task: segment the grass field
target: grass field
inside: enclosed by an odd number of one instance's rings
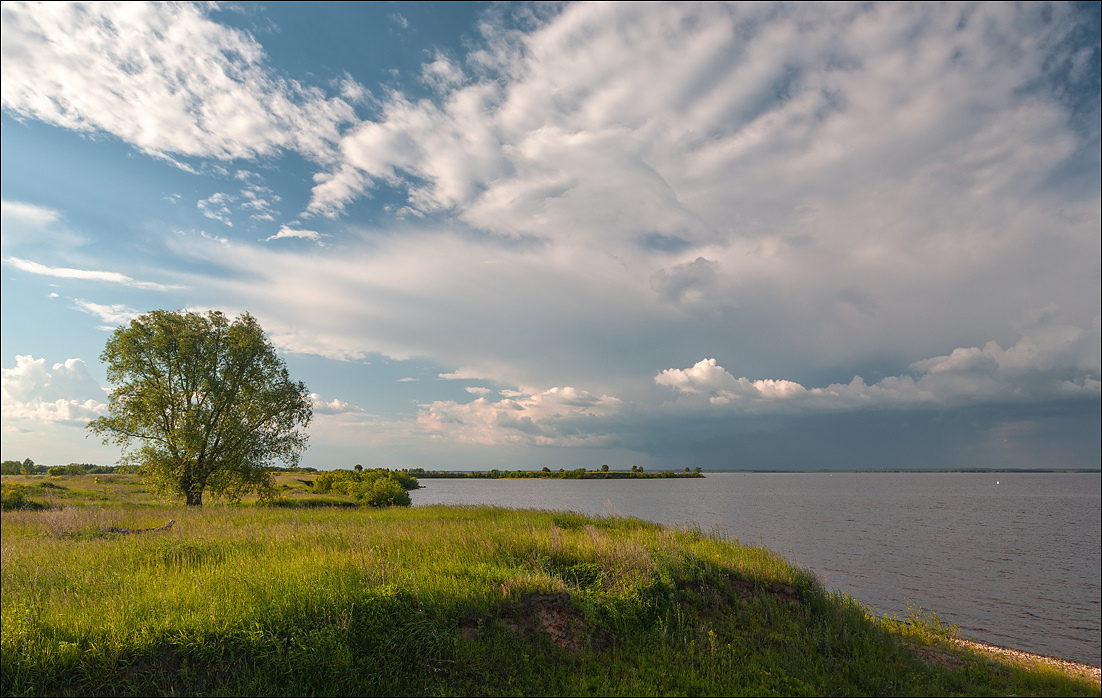
[[[762,547],[742,545],[720,533],[666,528],[634,519],[479,507],[365,508],[348,498],[311,496],[307,476],[281,473],[277,483],[284,495],[277,506],[217,504],[190,508],[153,501],[135,476],[4,477],[5,489],[21,483],[29,500],[46,506],[2,513],[2,693],[6,695],[264,694],[269,695],[503,695],[762,695],[1099,695],[1099,683],[1036,662],[999,660],[953,643],[951,631],[922,611],[905,620],[875,618],[856,600],[826,592],[812,575]],[[172,521],[172,528],[147,533],[111,533],[107,529],[152,529]]]

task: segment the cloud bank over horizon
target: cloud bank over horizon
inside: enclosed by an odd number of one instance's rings
[[[327,47],[325,71],[307,61],[312,17],[272,29],[271,10],[152,4],[33,7],[9,2],[3,8],[3,100],[6,167],[19,171],[8,143],[36,124],[85,136],[78,147],[138,153],[165,184],[122,227],[142,252],[138,262],[120,255],[123,236],[49,188],[5,190],[4,273],[53,285],[73,310],[106,329],[152,307],[208,307],[255,314],[280,350],[318,372],[317,410],[345,426],[325,432],[335,453],[386,441],[388,428],[414,458],[419,443],[528,448],[626,449],[655,457],[768,420],[777,426],[807,416],[991,409],[1013,411],[1100,402],[1101,228],[1098,12],[1079,5],[589,4],[492,6],[458,40],[421,44],[403,66],[367,72],[354,47]],[[414,41],[417,17],[378,22],[378,40]],[[391,376],[370,398],[365,376],[392,364],[418,368]],[[5,320],[5,343],[27,358],[15,326]]]

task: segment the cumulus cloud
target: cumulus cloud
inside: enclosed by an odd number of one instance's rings
[[[97,270],[88,270],[59,267],[51,267],[34,262],[13,257],[9,257],[6,262],[23,271],[34,274],[59,278],[89,280],[113,283],[136,288],[151,290],[169,290],[178,287],[170,285],[137,280],[121,273]]]
[[[1079,21],[1076,8],[1025,6],[580,4],[542,18],[528,31],[510,31],[486,21],[483,43],[460,62],[465,76],[432,100],[415,100],[398,90],[381,100],[378,114],[344,134],[340,162],[317,176],[309,210],[339,216],[347,204],[383,185],[405,192],[407,212],[450,217],[502,243],[496,251],[472,241],[459,252],[430,235],[420,238],[422,263],[445,248],[501,294],[496,298],[465,287],[468,268],[420,273],[422,290],[372,286],[418,310],[459,288],[465,293],[467,327],[449,343],[482,342],[495,365],[543,361],[561,337],[602,337],[606,342],[578,341],[561,363],[595,368],[589,375],[522,376],[529,385],[588,384],[599,371],[619,370],[614,353],[630,342],[632,370],[649,373],[689,346],[732,348],[748,372],[818,369],[892,356],[904,365],[958,346],[1008,334],[1015,318],[1039,305],[1056,305],[1067,322],[1085,324],[1098,313],[1099,203],[1096,140],[1085,140],[1074,116],[1050,90],[1049,71]],[[487,268],[486,259],[527,272],[506,292],[507,271]],[[455,366],[470,360],[423,347],[411,349]],[[536,270],[524,255],[539,248],[550,263]],[[615,319],[629,317],[650,326],[644,334]],[[402,266],[407,247],[395,246],[392,264]],[[541,303],[525,285],[557,298]],[[1097,86],[1080,81],[1076,88],[1097,96]],[[404,327],[391,336],[409,339],[418,332]],[[1052,181],[1071,177],[1076,187],[1054,187]]]
[[[788,399],[806,396],[809,392],[800,384],[785,380],[761,380],[751,381],[744,377],[737,379],[718,364],[714,358],[702,360],[690,368],[684,369],[665,369],[655,379],[656,383],[683,393],[712,395],[711,399],[712,403],[725,404],[733,400],[743,398],[772,400],[779,399]]]
[[[21,5],[5,5],[4,104],[9,113],[77,129],[110,132],[153,154],[251,159],[293,149],[319,161],[308,211],[338,217],[375,188],[392,187],[400,200],[382,211],[413,222],[373,227],[338,250],[302,245],[248,245],[183,236],[169,243],[181,260],[215,270],[197,276],[192,303],[214,306],[229,298],[257,313],[281,350],[343,359],[418,356],[459,369],[440,378],[532,386],[573,385],[641,406],[657,369],[715,355],[732,373],[713,361],[663,372],[659,385],[716,409],[879,404],[967,404],[1019,394],[1049,400],[1063,380],[1073,396],[1089,390],[1098,373],[1013,369],[1024,356],[1055,356],[1042,341],[1035,352],[1010,329],[1025,312],[1052,305],[1065,325],[1082,327],[1099,313],[1099,202],[1097,125],[1083,131],[1076,111],[1049,90],[1049,77],[1080,10],[1073,6],[576,4],[548,10],[523,25],[487,15],[471,51],[463,57],[432,53],[419,74],[435,88],[424,100],[395,89],[373,103],[372,120],[357,123],[339,102],[274,75],[253,38],[214,23],[197,5],[93,6],[78,21],[67,6],[31,16]],[[560,438],[552,420],[530,404],[527,422],[489,428],[545,393],[532,389],[465,404],[442,402],[425,408],[426,423],[471,440]],[[79,27],[104,54],[77,77],[54,55],[60,28]],[[871,360],[889,363],[896,378],[816,388],[792,379],[754,380],[734,376],[852,375]],[[274,211],[275,197],[244,185],[233,204],[261,217]],[[134,282],[130,277],[11,261],[34,273]],[[118,81],[120,99],[148,93],[140,115],[100,87],[103,81]],[[266,240],[321,235],[296,221]],[[205,79],[162,90],[170,68]],[[7,77],[41,64],[43,79],[37,87]],[[195,67],[175,49],[181,36],[194,41]],[[134,53],[133,79],[118,72],[123,50]],[[241,169],[237,180],[259,188],[259,176]],[[366,93],[344,84],[341,99],[358,100]],[[1067,78],[1097,101],[1097,86],[1080,84],[1070,71]],[[178,146],[159,134],[180,132]]]
[[[332,415],[363,412],[360,408],[335,398],[330,401],[325,401],[323,397],[316,393],[311,393],[310,396],[312,409],[314,414],[325,415]]]
[[[1026,403],[1075,398],[1097,398],[1102,392],[1102,343],[1098,317],[1090,330],[1063,325],[1040,328],[1004,351],[995,341],[982,347],[958,348],[949,354],[913,363],[910,374],[888,377],[870,385],[857,375],[847,384],[833,384],[823,388],[808,388],[795,381],[784,380],[736,378],[713,359],[705,359],[686,369],[667,368],[655,377],[655,383],[685,395],[704,397],[714,407],[749,412],[790,412],[828,410],[850,410],[880,406],[913,408]]]
[[[328,161],[342,125],[355,117],[351,106],[339,98],[329,98],[320,90],[277,75],[268,67],[264,50],[249,34],[212,21],[204,5],[157,3],[30,4],[13,2],[3,5],[2,108],[19,117],[33,118],[75,131],[109,133],[150,154],[163,157],[190,156],[222,159],[253,158],[291,149],[317,161]]]
[[[471,402],[437,401],[422,407],[416,420],[422,429],[433,436],[463,443],[500,445],[579,446],[605,446],[615,439],[602,422],[606,418],[616,414],[621,408],[621,400],[607,395],[598,395],[571,387],[556,388],[534,393],[522,392],[494,401],[481,397]]]
[[[676,303],[702,299],[715,289],[719,275],[717,262],[699,256],[695,261],[678,265],[659,271],[652,277],[651,282],[661,300]]]
[[[424,66],[424,74],[457,76],[434,83],[451,88],[439,101],[410,101],[400,92],[390,96],[379,119],[361,124],[343,137],[341,165],[320,176],[310,210],[332,214],[379,182],[407,187],[410,206],[424,212],[454,209],[468,223],[504,234],[533,234],[557,239],[599,236],[601,243],[663,241],[688,248],[782,233],[824,200],[844,194],[843,219],[829,222],[832,229],[854,224],[882,238],[885,223],[904,229],[902,222],[861,218],[911,207],[929,191],[959,192],[950,199],[988,198],[1041,182],[1031,162],[1046,170],[1073,152],[1075,139],[1063,134],[1065,112],[1032,94],[1050,55],[1074,26],[1075,18],[1061,8],[1048,18],[1041,9],[994,6],[949,8],[879,5],[865,7],[618,4],[577,4],[529,32],[496,32],[467,62],[482,75],[470,83],[458,79],[458,67],[439,55]],[[1032,51],[1019,51],[1016,37],[1024,25],[1032,26]],[[582,218],[601,223],[578,228]]]
[[[16,367],[2,369],[3,418],[5,422],[29,421],[80,426],[97,417],[106,413],[105,393],[90,375],[84,362],[74,358],[48,368],[45,359],[37,359],[28,355],[16,356]]]

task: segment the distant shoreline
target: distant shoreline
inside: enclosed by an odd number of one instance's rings
[[[773,469],[761,468],[733,469],[697,469],[691,472],[676,470],[633,471],[617,470],[599,471],[582,469],[561,471],[489,470],[426,470],[415,468],[405,470],[417,478],[480,479],[648,479],[671,478],[698,478],[713,474],[866,474],[870,473],[929,474],[1102,474],[1102,469],[1042,468],[1021,469],[1017,468],[888,468],[866,469],[859,468],[843,469]]]
[[[591,471],[583,469],[551,471],[547,469],[541,471],[507,470],[471,471],[459,470],[453,471],[425,470],[417,468],[406,470],[410,475],[419,479],[585,479],[594,480],[704,478],[704,474],[699,469],[693,473],[687,470],[681,471],[656,471],[646,472],[641,469],[630,471],[611,470]]]
[[[894,468],[860,469],[704,469],[704,474],[735,473],[781,474],[823,474],[846,473],[899,473],[916,474],[933,473],[938,474],[953,473],[974,474],[1003,473],[1038,474],[1102,474],[1102,468],[1086,469],[1034,468],[1027,469],[1015,468],[975,468],[967,469],[929,468]]]

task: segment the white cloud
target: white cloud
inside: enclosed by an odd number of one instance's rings
[[[278,322],[278,315],[272,315],[274,322],[265,323],[268,337],[279,351],[294,354],[315,355],[339,361],[349,361],[366,358],[369,352],[363,349],[358,343],[351,341],[345,336],[337,332],[319,333],[315,331],[303,331]]]
[[[402,377],[404,378],[397,379],[396,383],[397,382],[417,382],[419,379],[412,377]]]
[[[371,97],[371,92],[361,84],[355,80],[346,72],[337,83],[341,96],[347,101],[352,104],[364,104],[368,103]]]
[[[339,98],[328,98],[319,90],[279,76],[267,66],[264,50],[249,34],[211,21],[203,5],[158,3],[29,4],[5,2],[3,11],[2,108],[17,116],[37,119],[72,130],[111,134],[156,157],[191,156],[222,159],[253,158],[291,149],[319,161],[328,160],[342,124],[355,119],[351,106]]]
[[[47,368],[45,360],[21,355],[16,357],[16,367],[2,369],[2,404],[4,422],[25,421],[79,425],[106,413],[105,393],[91,376],[82,360],[74,358]]]
[[[422,80],[431,87],[443,91],[461,84],[465,81],[465,76],[461,68],[457,65],[443,53],[437,52],[433,61],[422,65]]]
[[[813,390],[793,380],[740,382],[732,376],[854,375],[856,365],[876,361],[901,368],[954,347],[1013,344],[1015,320],[1037,307],[1054,306],[1063,323],[1083,326],[1099,313],[1099,194],[1096,173],[1071,172],[1076,149],[1098,149],[1079,140],[1066,109],[1038,87],[1048,58],[1070,25],[1067,7],[1054,7],[1049,21],[1030,6],[725,6],[578,4],[540,20],[526,33],[486,23],[483,43],[463,59],[432,55],[424,71],[442,76],[434,100],[393,92],[377,102],[376,116],[344,132],[337,158],[317,176],[310,210],[335,215],[376,186],[394,186],[406,196],[389,211],[408,210],[410,223],[369,228],[336,251],[182,240],[175,250],[184,259],[217,267],[195,281],[196,305],[233,301],[257,313],[282,350],[353,360],[375,351],[396,358],[425,357],[441,366],[464,368],[440,377],[532,386],[573,385],[635,401],[658,369],[713,355],[733,371],[710,393],[686,373],[681,384],[709,398],[795,404]],[[310,232],[294,221],[268,239]],[[1075,188],[1053,186],[1059,176],[1075,179]]]
[[[505,234],[579,235],[572,224],[581,219],[600,219],[602,241],[655,233],[702,243],[728,232],[732,221],[752,225],[790,198],[838,189],[837,171],[893,195],[897,179],[932,187],[939,161],[959,172],[962,180],[941,183],[948,191],[967,182],[976,194],[1038,180],[1023,167],[1033,157],[1051,163],[1068,154],[1074,142],[1056,136],[1064,122],[1061,112],[1017,92],[1038,78],[1045,53],[1075,21],[1060,13],[1046,25],[1028,9],[993,7],[930,10],[919,7],[742,7],[638,4],[572,5],[530,33],[497,33],[501,40],[471,54],[470,64],[498,68],[467,85],[457,64],[438,54],[422,68],[426,79],[451,90],[437,104],[392,94],[379,121],[362,123],[342,140],[343,165],[320,178],[311,209],[331,213],[379,181],[406,184],[412,207],[426,212],[460,206],[464,221]],[[1021,22],[1035,22],[1034,51],[1017,51],[1011,38]],[[886,148],[898,154],[894,164],[882,160]],[[915,159],[934,168],[914,170]],[[1046,148],[1029,145],[1043,138]]]
[[[372,280],[348,281],[345,292],[394,309],[353,310],[343,324],[362,327],[372,350],[430,356],[443,365],[468,366],[504,383],[594,385],[604,374],[617,383],[601,387],[620,395],[629,372],[650,374],[674,356],[710,356],[729,349],[749,376],[830,368],[889,358],[899,365],[992,338],[1010,342],[1015,319],[1037,307],[1055,306],[1065,322],[1082,325],[1099,313],[1099,175],[1073,163],[1083,149],[1097,156],[1097,141],[1081,142],[1062,103],[1045,92],[1044,67],[1077,21],[1068,7],[872,5],[867,6],[576,4],[524,33],[490,27],[484,45],[457,63],[468,77],[432,102],[396,92],[382,100],[378,116],[351,129],[342,140],[340,163],[317,176],[310,210],[337,216],[346,204],[384,184],[406,192],[406,209],[486,235],[457,242],[446,224],[405,240],[347,253]],[[449,328],[440,342],[409,325]],[[1057,188],[1052,181],[1071,177],[1077,185]],[[343,291],[328,281],[327,299]],[[411,284],[387,270],[403,270]]]
[[[204,229],[198,232],[200,237],[223,245],[229,244],[229,239],[212,234],[207,233]],[[179,235],[186,235],[185,231],[175,231]]]
[[[418,416],[418,425],[433,436],[463,443],[502,445],[513,444],[548,446],[601,446],[609,444],[615,437],[603,428],[602,420],[619,412],[622,401],[607,395],[597,395],[573,387],[555,388],[540,392],[522,394],[493,401],[481,397],[466,404],[450,401],[437,401],[422,407]]]
[[[206,199],[198,200],[197,206],[204,216],[223,223],[229,227],[233,227],[232,216],[232,212],[228,205],[236,201],[236,197],[223,192],[217,192]]]
[[[478,380],[486,377],[483,373],[475,369],[469,368],[461,368],[453,372],[445,373],[439,373],[438,378],[445,380]]]
[[[42,227],[60,220],[60,213],[56,210],[24,202],[3,200],[0,204],[0,213],[5,221],[17,221],[37,227]]]
[[[123,304],[117,304],[103,305],[80,299],[74,299],[74,303],[78,309],[96,317],[109,324],[115,326],[127,323],[136,318],[142,313]]]
[[[70,249],[85,243],[85,238],[67,229],[63,222],[63,217],[60,212],[54,209],[20,201],[1,200],[0,206],[0,245],[6,250],[13,247],[33,243],[46,242],[59,249]]]
[[[335,398],[330,401],[326,401],[318,393],[311,393],[311,406],[314,414],[325,415],[333,415],[363,412],[360,408]]]
[[[478,386],[470,386],[465,388],[466,392],[476,395],[486,395],[492,392],[489,388]]]
[[[58,267],[50,267],[34,262],[13,257],[9,257],[6,262],[23,271],[34,274],[59,278],[75,279],[99,281],[118,284],[141,289],[162,291],[177,288],[176,286],[136,280],[122,273],[96,270],[87,270]]]
[[[1005,351],[995,342],[989,342],[982,348],[958,348],[949,354],[913,363],[911,375],[890,376],[870,385],[857,375],[849,384],[833,384],[823,388],[807,388],[796,382],[785,380],[755,380],[736,378],[713,359],[705,359],[686,369],[669,368],[656,375],[654,382],[682,394],[704,398],[715,407],[751,413],[859,409],[870,407],[952,407],[966,405],[1035,402],[1072,398],[1097,398],[1102,392],[1102,336],[1098,317],[1090,330],[1063,325],[1038,328]]]
[[[318,231],[303,229],[293,229],[284,224],[277,233],[264,239],[270,241],[280,239],[293,238],[306,239],[318,242],[321,236]]]
[[[274,221],[277,213],[275,206],[282,198],[267,186],[249,185],[241,190],[241,202],[239,207],[246,211],[251,211],[250,218],[257,221]]]

